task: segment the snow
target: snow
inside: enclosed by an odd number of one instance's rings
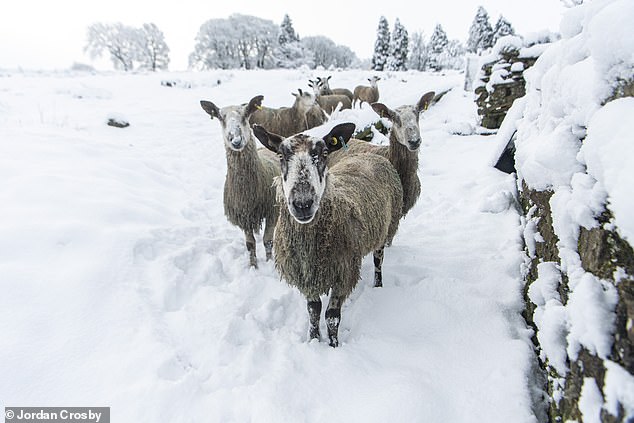
[[[624,412],[623,421],[630,421],[631,418],[634,418],[634,377],[624,369],[616,363],[606,360],[605,365],[606,369],[604,393],[605,401],[605,409],[614,416],[619,416],[619,405],[624,408]]]
[[[549,262],[538,263],[538,277],[530,286],[528,292],[529,299],[537,306],[534,312],[533,319],[538,329],[537,336],[541,350],[540,358],[554,368],[559,375],[565,375],[568,371],[565,339],[567,334],[565,308],[562,304],[558,289],[561,279],[561,275],[555,263]]]
[[[523,308],[520,266],[523,260],[520,221],[514,203],[514,178],[487,166],[495,144],[493,138],[479,135],[457,136],[449,130],[457,124],[475,126],[476,114],[472,98],[457,87],[421,116],[423,144],[420,151],[423,192],[417,205],[404,220],[392,246],[386,250],[383,289],[372,288],[372,258],[365,258],[360,285],[343,307],[339,349],[332,349],[324,342],[308,342],[305,298],[280,279],[271,262],[264,262],[260,235],[258,239],[259,269],[250,269],[241,231],[227,222],[223,214],[222,191],[226,166],[219,124],[200,110],[199,100],[208,99],[220,106],[242,103],[261,93],[267,106],[291,105],[291,93],[308,83],[308,70],[154,74],[10,73],[1,77],[0,147],[0,257],[0,364],[2,405],[28,404],[53,405],[78,404],[110,406],[114,421],[367,421],[536,422],[531,402],[532,359],[531,334],[520,315]],[[461,74],[438,75],[413,72],[381,79],[382,100],[390,107],[415,103],[425,91],[461,86]],[[370,72],[334,72],[332,85],[351,87],[366,80]],[[119,112],[132,122],[124,129],[105,126],[105,118]],[[191,81],[172,87],[160,85],[163,80]]]
[[[584,381],[579,400],[579,410],[582,415],[582,421],[586,423],[601,423],[601,409],[603,405],[603,398],[594,378],[584,378]]]
[[[634,242],[634,200],[629,189],[634,178],[634,170],[630,165],[630,160],[634,155],[634,146],[631,141],[631,135],[634,131],[634,123],[631,118],[634,114],[634,98],[623,98],[608,103],[594,114],[588,126],[588,134],[579,154],[579,159],[586,164],[588,173],[597,179],[597,189],[609,194],[609,208],[614,214],[616,226],[624,238],[630,242]]]

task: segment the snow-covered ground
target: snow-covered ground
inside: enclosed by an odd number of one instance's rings
[[[471,95],[462,92],[462,74],[435,75],[415,72],[381,75],[381,100],[391,107],[416,102],[425,91],[456,88],[421,116],[421,198],[402,223],[392,246],[386,250],[383,289],[372,288],[372,258],[364,260],[360,285],[343,307],[339,349],[308,340],[306,302],[299,292],[281,281],[271,262],[263,262],[264,252],[258,236],[259,269],[250,269],[241,231],[225,221],[221,197],[226,166],[219,122],[209,120],[198,100],[209,99],[219,106],[242,103],[261,93],[267,106],[291,105],[296,88],[308,89],[307,79],[327,74],[307,71],[221,71],[208,73],[124,74],[44,74],[0,73],[0,369],[0,406],[109,406],[116,422],[339,422],[532,422],[530,333],[520,315],[522,306],[520,267],[524,258],[513,178],[490,167],[495,138],[474,134],[476,115]],[[370,72],[350,71],[332,74],[331,87],[352,87],[366,82]],[[105,125],[110,116],[126,118],[131,126],[121,129]],[[161,85],[161,80],[177,81],[175,88]]]

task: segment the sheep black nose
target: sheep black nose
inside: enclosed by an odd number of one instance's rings
[[[312,220],[314,216],[314,212],[313,207],[314,201],[311,199],[295,200],[292,203],[292,213],[294,217],[298,222],[302,223],[306,223]]]
[[[293,206],[296,210],[301,211],[306,211],[310,210],[314,202],[312,199],[299,200],[295,199],[293,202]]]
[[[409,149],[413,151],[414,150],[418,149],[421,143],[421,139],[419,138],[409,141]]]

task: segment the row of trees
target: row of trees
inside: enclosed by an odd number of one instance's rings
[[[286,14],[279,26],[269,20],[247,15],[235,14],[226,19],[211,19],[202,24],[196,37],[194,49],[189,58],[189,68],[202,70],[219,68],[224,69],[241,68],[246,69],[297,68],[301,66],[349,68],[361,64],[350,48],[337,44],[325,36],[300,37],[293,27],[290,17]],[[462,69],[466,52],[480,54],[493,46],[500,37],[514,34],[513,26],[501,15],[495,26],[491,27],[488,14],[483,7],[479,7],[470,28],[466,46],[457,40],[449,40],[441,25],[437,24],[428,42],[423,33],[418,32],[410,35],[397,17],[391,32],[386,18],[382,16],[379,21],[371,66],[373,70],[379,71]],[[156,70],[167,69],[169,62],[169,50],[162,33],[155,24],[145,24],[140,28],[129,27],[119,23],[113,24],[95,23],[88,28],[88,40],[85,49],[94,58],[108,52],[116,69],[128,71],[137,68]]]
[[[390,35],[387,19],[383,16],[380,18],[372,61],[372,69],[377,71],[388,70],[405,70],[409,69],[424,70],[461,69],[464,65],[464,57],[466,52],[479,54],[491,48],[500,37],[514,34],[514,30],[510,23],[501,15],[494,28],[491,26],[488,14],[484,8],[480,6],[469,29],[469,34],[466,47],[458,40],[449,40],[446,33],[440,24],[436,25],[430,39],[426,43],[424,34],[418,32],[409,37],[407,32],[397,17],[393,30]]]
[[[247,15],[234,14],[227,19],[212,19],[203,23],[197,35],[194,51],[189,58],[189,66],[194,69],[233,68],[242,68],[246,69],[295,68],[306,65],[312,68],[319,66],[327,68],[331,66],[345,68],[349,67],[357,60],[355,54],[348,47],[335,44],[332,40],[323,36],[306,37],[301,40],[294,28],[287,14],[279,27],[269,20]]]
[[[169,48],[165,41],[163,32],[153,23],[143,24],[141,28],[136,28],[117,23],[113,24],[95,23],[88,28],[87,43],[84,49],[93,59],[102,56],[104,52],[108,52],[115,68],[120,70],[129,71],[136,68],[148,69],[154,71],[167,69],[169,62]]]

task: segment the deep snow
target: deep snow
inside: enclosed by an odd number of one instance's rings
[[[307,308],[301,294],[280,280],[272,263],[263,261],[264,252],[258,236],[259,269],[250,269],[241,231],[228,223],[223,215],[222,190],[226,165],[218,121],[211,121],[198,105],[201,98],[221,106],[242,103],[261,93],[267,106],[290,105],[296,88],[308,89],[307,80],[319,75],[308,71],[221,71],[205,73],[125,74],[0,74],[0,303],[0,406],[111,406],[112,421],[315,422],[332,421],[535,422],[531,401],[531,335],[520,315],[522,308],[520,268],[524,258],[514,179],[490,167],[496,139],[475,134],[476,114],[471,95],[462,91],[462,74],[433,75],[415,72],[381,75],[381,100],[391,107],[415,102],[427,91],[455,88],[420,118],[423,142],[420,152],[421,198],[403,222],[384,262],[384,289],[372,288],[372,259],[364,260],[361,283],[343,307],[339,349],[332,349],[325,343],[307,342]],[[370,72],[351,71],[332,74],[331,87],[364,84]],[[108,127],[105,121],[114,114],[131,122],[126,129]],[[167,80],[178,80],[175,88],[160,85]]]

